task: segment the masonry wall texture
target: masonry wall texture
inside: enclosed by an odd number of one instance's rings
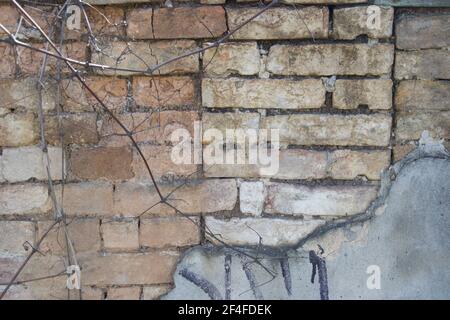
[[[364,212],[376,197],[382,171],[414,149],[423,131],[450,146],[450,10],[380,8],[380,28],[373,29],[367,24],[369,3],[363,0],[285,0],[266,11],[218,46],[163,66],[151,76],[145,71],[178,55],[207,46],[234,29],[262,8],[256,1],[240,1],[229,3],[224,0],[175,1],[171,9],[158,0],[87,0],[97,8],[87,10],[98,49],[89,43],[88,28],[83,21],[79,30],[63,29],[62,52],[72,59],[117,67],[121,70],[77,66],[85,81],[132,134],[149,163],[160,189],[183,215],[165,204],[153,205],[160,200],[138,152],[120,127],[65,67],[59,68],[57,59],[50,57],[46,65],[42,91],[38,89],[38,79],[43,57],[41,53],[0,41],[0,278],[1,290],[54,219],[51,196],[48,190],[48,164],[58,200],[69,220],[68,228],[82,269],[82,299],[157,299],[172,288],[174,271],[183,252],[190,247],[211,242],[221,246],[211,233],[230,244],[249,246],[262,244],[273,247],[294,244],[328,221]],[[202,129],[279,129],[281,144],[279,170],[274,176],[265,176],[257,165],[245,164],[208,166],[204,162],[178,165],[171,161],[171,133],[181,128],[194,135],[196,120],[202,120]],[[17,280],[42,277],[65,270],[66,243],[63,229],[58,227],[48,235],[35,256]],[[66,277],[54,278],[12,286],[6,299],[67,299]],[[0,22],[14,33],[21,16],[9,1],[0,1]],[[25,7],[48,33],[55,24],[52,6]],[[44,50],[46,41],[24,21],[18,33],[23,41]],[[40,148],[40,105],[45,119],[44,137],[49,144],[47,157]],[[8,39],[7,35],[0,30],[0,39]],[[204,139],[201,144],[205,148],[211,141]]]

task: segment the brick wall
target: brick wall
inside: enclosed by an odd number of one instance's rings
[[[198,3],[180,1],[168,9],[157,1],[125,0],[89,0],[99,7],[87,11],[99,50],[88,45],[88,31],[84,23],[79,30],[65,30],[63,50],[70,58],[119,67],[121,71],[79,67],[87,83],[134,135],[153,172],[163,194],[171,194],[172,201],[188,218],[161,204],[141,215],[159,199],[137,151],[110,116],[103,112],[97,102],[64,67],[59,73],[56,58],[48,58],[44,91],[39,92],[36,85],[42,60],[42,53],[0,42],[0,283],[6,283],[54,219],[44,156],[39,146],[39,105],[45,114],[45,138],[49,145],[50,171],[58,200],[67,216],[68,228],[82,269],[83,299],[155,299],[169,290],[178,258],[186,248],[211,241],[207,231],[218,234],[230,245],[258,245],[260,235],[267,246],[292,246],[327,220],[346,217],[363,212],[376,197],[382,171],[413,149],[424,129],[449,144],[450,113],[449,100],[450,59],[448,31],[450,12],[443,11],[382,8],[380,28],[368,28],[367,4],[362,0],[288,0],[270,9],[234,34],[227,43],[164,66],[153,76],[128,70],[147,68],[190,50],[207,45],[238,26],[261,9],[261,5],[253,1],[202,0]],[[236,165],[174,164],[170,157],[170,135],[175,129],[184,128],[194,134],[194,120],[202,120],[203,128],[280,129],[280,170],[272,177],[263,176],[256,165]],[[64,269],[66,246],[63,228],[54,228],[18,279],[23,280],[60,273]],[[67,299],[64,276],[12,286],[7,298]],[[0,6],[0,22],[13,31],[21,17],[10,3],[2,2]],[[53,23],[52,8],[27,6],[27,10],[48,31]],[[25,23],[20,30],[21,39],[38,48],[45,48],[43,37]]]

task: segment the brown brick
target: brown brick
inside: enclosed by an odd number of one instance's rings
[[[312,76],[323,75],[355,75],[359,76],[368,75],[377,75],[390,74],[394,56],[394,46],[387,44],[370,45],[364,44],[322,44],[316,45],[311,45],[294,46],[286,45],[275,45],[271,47],[268,58],[267,65],[267,70],[278,75],[308,75]]]
[[[225,10],[220,6],[207,6],[203,7],[198,7],[194,8],[190,7],[166,8],[155,9],[153,19],[153,31],[155,39],[199,38],[213,38],[222,35],[227,29],[225,17]]]
[[[97,116],[95,113],[83,113],[77,114],[63,115],[61,120],[64,136],[64,144],[94,144],[98,142],[97,122],[96,124]],[[46,130],[45,134],[47,142],[54,145],[57,145],[61,143],[60,137],[60,133],[57,116],[55,116],[46,118]]]
[[[33,114],[28,113],[26,114],[8,114],[0,118],[0,147],[15,147],[35,144],[38,139],[38,135],[37,120]]]
[[[118,118],[129,130],[134,132],[134,137],[137,142],[150,142],[163,143],[171,141],[171,135],[174,130],[182,128],[188,130],[192,137],[194,136],[194,122],[199,119],[198,112],[188,111],[184,112],[174,111],[162,111],[151,113],[135,113],[118,115]],[[102,143],[111,146],[117,146],[130,145],[129,137],[117,136],[119,134],[123,136],[124,132],[114,120],[110,118],[103,119],[101,129]]]
[[[92,255],[80,258],[80,262],[83,269],[83,284],[88,285],[130,285],[147,284],[172,283],[172,274],[175,268],[178,258],[178,253],[156,252],[142,254],[115,254],[100,256]],[[143,272],[143,270],[147,270],[152,272]]]
[[[24,245],[27,240],[31,245],[34,245],[35,233],[35,223],[28,221],[0,221],[0,255],[27,255],[31,249],[30,245]],[[28,250],[24,249],[28,246]]]
[[[415,80],[414,80],[409,81],[401,81],[396,89],[395,100],[396,109],[402,111],[427,110],[450,110],[450,84],[446,81]]]
[[[355,109],[362,105],[368,106],[369,109],[374,110],[388,110],[392,108],[392,81],[387,79],[376,79],[354,80],[348,80],[340,79],[336,81],[335,88],[333,95],[333,107],[340,109]]]
[[[426,49],[428,50],[412,51],[396,51],[395,72],[394,74],[396,79],[450,79],[450,52],[445,49],[440,50],[434,49]]]
[[[200,223],[198,218],[175,217],[173,218],[164,218],[142,219],[140,227],[140,241],[142,246],[154,248],[173,247],[180,247],[199,244],[200,240],[199,223]]]
[[[100,250],[100,244],[99,219],[75,219],[67,221],[67,231],[74,247],[76,253],[88,252],[92,251],[93,252]],[[67,255],[66,239],[63,225],[60,223],[53,228],[41,244],[40,249],[43,253],[53,255]],[[46,221],[44,222],[38,222],[38,239],[41,238],[48,229],[55,221]]]
[[[204,79],[202,82],[202,100],[204,106],[212,108],[271,108],[290,109],[319,108],[325,104],[325,89],[320,79],[309,79],[298,81],[294,80],[276,79],[247,79],[230,78],[228,79]]]
[[[14,51],[12,46],[8,44],[4,43],[0,43],[0,77],[1,79],[8,78],[13,78],[15,74],[15,66]]]
[[[113,215],[112,204],[113,206],[113,186],[107,182],[82,182],[80,183],[73,183],[65,184],[64,189],[64,211],[69,215],[88,215],[109,216]],[[58,189],[57,187],[57,195],[59,195]]]
[[[327,38],[328,34],[328,8],[310,7],[302,8],[271,8],[244,26],[231,37],[234,39],[293,39],[318,38]],[[227,8],[228,23],[230,30],[234,30],[259,12],[262,9],[256,8]]]
[[[183,54],[196,48],[196,42],[188,40],[177,40],[173,41],[161,41],[149,43],[144,41],[127,43],[118,41],[105,44],[102,47],[102,52],[92,54],[92,62],[95,63],[120,68],[126,68],[139,71],[139,72],[107,70],[103,70],[98,68],[94,71],[101,74],[134,75],[145,72],[150,68]],[[190,55],[190,56],[176,61],[166,65],[156,71],[155,74],[182,73],[194,73],[198,71],[199,66],[198,55]]]
[[[93,8],[90,7],[86,8],[87,13],[92,29],[93,33],[98,37],[107,36],[113,36],[117,37],[125,35],[125,13],[123,9],[119,7],[115,6],[101,6]]]
[[[129,220],[113,221],[103,220],[101,226],[105,249],[110,250],[135,250],[139,248],[138,221],[139,220]]]
[[[126,80],[117,78],[105,77],[94,77],[85,78],[86,83],[110,110],[117,110],[119,111],[125,107],[127,100],[127,85]],[[100,104],[82,84],[75,78],[62,80],[61,88],[63,97],[63,108],[65,112],[91,112],[95,110],[102,110]]]
[[[106,300],[139,300],[140,298],[141,287],[119,287],[117,288],[112,288],[108,289],[107,293]]]
[[[343,146],[347,145],[364,146],[387,146],[389,143],[392,119],[389,115],[382,114],[366,115],[327,115],[305,114],[298,114],[294,115],[282,115],[263,118],[260,128],[271,129],[279,129],[281,143],[301,145],[338,145]]]
[[[38,214],[47,213],[51,207],[51,203],[48,194],[48,190],[47,186],[40,184],[15,184],[13,185],[4,185],[0,186],[0,215],[23,214]]]
[[[450,136],[450,111],[443,112],[411,112],[413,113],[401,112],[396,114],[396,129],[395,133],[396,141],[419,140],[423,131],[427,130],[433,138],[437,139],[441,138],[448,139]]]
[[[193,79],[189,77],[133,77],[133,93],[136,104],[140,106],[158,108],[180,106],[192,106],[195,102],[195,91]]]
[[[17,11],[12,5],[2,4],[0,6],[0,22],[6,29],[12,33],[16,31],[19,18],[19,15]],[[0,32],[0,36],[5,36],[6,34],[1,28]]]
[[[70,165],[70,172],[73,177],[84,180],[85,179],[98,179],[102,178],[110,180],[119,180],[131,178],[133,175],[131,170],[132,152],[130,148],[125,146],[126,147],[97,147],[93,148],[85,147],[76,148],[71,152]]]
[[[153,174],[156,179],[160,181],[167,182],[188,178],[191,179],[200,175],[195,172],[199,171],[197,165],[193,164],[177,164],[172,159],[172,151],[173,147],[167,146],[146,145],[141,147],[141,150],[150,166]],[[133,159],[132,168],[136,179],[140,181],[150,183],[151,181],[148,171],[141,157],[137,151],[133,151]]]

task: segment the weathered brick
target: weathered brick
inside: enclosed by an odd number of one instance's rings
[[[24,111],[37,112],[39,107],[39,91],[37,88],[37,79],[33,78],[24,78],[26,79],[14,80],[0,80],[0,92],[2,92],[2,102],[0,106],[0,115],[13,111]],[[55,93],[53,85],[49,83],[45,83],[46,87],[42,92],[42,109],[44,112],[53,111],[55,108]]]
[[[99,219],[74,219],[72,220],[68,220],[67,227],[66,227],[73,246],[76,253],[91,252],[89,251],[95,252],[100,250],[100,241],[101,243],[99,228]],[[51,255],[66,255],[67,253],[66,240],[64,228],[62,224],[58,224],[50,231],[41,244],[40,249],[43,253]],[[38,224],[38,238],[39,240],[54,222],[55,221],[40,221]]]
[[[107,293],[106,300],[139,300],[140,298],[141,287],[118,287],[116,288],[112,288],[108,289]]]
[[[24,243],[28,241],[32,246],[34,242],[35,229],[35,225],[33,222],[25,221],[0,221],[0,255],[26,255],[30,252],[25,249]],[[31,249],[28,245],[28,249],[31,250]]]
[[[406,156],[417,147],[414,141],[412,141],[405,144],[398,144],[393,147],[393,161],[396,162],[400,160]]]
[[[140,147],[147,161],[150,165],[152,173],[157,180],[165,182],[169,182],[186,178],[195,178],[199,175],[195,173],[198,171],[197,165],[193,164],[177,164],[172,159],[172,147],[168,146],[145,145]],[[150,176],[144,163],[141,157],[137,151],[133,151],[133,156],[132,169],[136,179],[143,182],[151,182]]]
[[[234,78],[230,79],[204,79],[202,82],[202,95],[203,105],[207,107],[218,108],[229,108],[233,107],[248,108],[271,108],[290,109],[319,108],[325,104],[325,89],[320,79],[310,79],[298,81],[294,80],[268,79],[251,79],[247,80]]]
[[[117,37],[125,35],[125,13],[123,9],[119,7],[115,6],[106,6],[102,7],[94,7],[96,8],[87,7],[86,10],[91,26],[93,33],[98,37],[109,36],[113,36]]]
[[[428,110],[450,110],[450,83],[446,81],[415,80],[414,80],[409,81],[401,81],[396,89],[395,100],[396,109],[401,111]]]
[[[90,215],[109,216],[113,215],[113,186],[107,182],[83,182],[79,183],[69,183],[64,185],[64,209],[65,213],[72,216],[75,215]],[[59,186],[58,186],[56,195],[59,197]]]
[[[16,65],[14,57],[14,50],[12,46],[6,43],[0,43],[0,79],[10,78],[14,77],[15,73]]]
[[[40,184],[28,184],[20,185],[17,184],[13,185],[6,185],[0,186],[0,215],[23,214],[36,214],[45,213],[49,211],[51,204],[48,194],[47,186]]]
[[[23,7],[27,12],[40,27],[47,35],[51,32],[52,28],[57,22],[56,16],[51,7],[47,6],[36,6],[28,5]],[[18,38],[27,42],[30,40],[44,40],[43,35],[36,29],[32,23],[29,23],[27,19],[26,21],[22,21],[18,36]],[[14,33],[17,29],[9,29]],[[15,11],[18,12],[18,10]]]
[[[267,117],[262,119],[261,128],[268,129],[279,129],[280,137],[280,141],[287,144],[308,145],[338,145],[343,146],[347,145],[364,146],[386,146],[389,144],[392,119],[389,115],[382,114],[366,115],[328,115],[306,114],[296,114],[294,115],[284,115]]]
[[[446,111],[444,112],[414,112],[410,113],[402,112],[396,114],[396,127],[395,136],[397,141],[416,140],[420,139],[422,132],[428,130],[432,137],[436,139],[441,138],[448,139],[450,136],[450,111]]]
[[[237,132],[233,135],[226,136],[226,129],[259,129],[260,115],[257,113],[242,113],[244,112],[233,113],[203,113],[202,118],[202,129],[203,135],[202,144],[208,144],[214,141],[214,138],[210,136],[207,132],[208,130],[213,129],[221,131],[224,143],[234,143],[239,133]],[[205,149],[202,150],[205,152]]]
[[[142,219],[140,227],[140,242],[142,246],[154,248],[175,247],[181,247],[195,245],[200,243],[199,219],[194,217],[190,218],[184,217],[174,217],[172,218],[162,218]]]
[[[285,8],[273,8],[269,9],[247,24],[231,36],[234,39],[287,39],[328,38],[328,8],[324,7],[304,7],[295,9]],[[258,13],[262,9],[256,8],[227,8],[227,17],[230,30],[233,30]]]
[[[354,80],[346,80],[340,79],[336,81],[335,88],[333,95],[333,107],[340,109],[355,109],[362,105],[368,106],[368,108],[374,110],[378,109],[383,110],[387,110],[392,108],[392,81],[387,79],[376,79]]]
[[[428,50],[414,51],[396,51],[395,72],[395,79],[450,79],[450,51],[446,50],[426,49]]]
[[[152,252],[144,254],[115,254],[100,256],[94,255],[80,258],[82,269],[83,267],[83,284],[88,285],[130,285],[147,284],[172,283],[172,274],[175,268],[178,257],[177,253],[169,252]],[[148,270],[152,272],[143,272],[143,270]]]
[[[195,102],[195,88],[193,79],[189,77],[133,77],[133,91],[134,99],[137,105],[141,106],[157,108],[180,106],[192,106]]]
[[[161,192],[165,195],[172,193],[169,199],[169,203],[185,214],[190,214],[214,212],[234,209],[237,198],[237,190],[236,181],[232,179],[221,179],[219,180],[207,180],[190,182],[177,189],[173,192],[176,186],[164,185],[160,185]],[[145,211],[150,214],[167,215],[171,215],[176,214],[174,210],[163,204],[155,205],[160,200],[153,186],[131,183],[122,183],[117,186],[114,195],[115,199],[115,213],[127,216],[136,216],[141,214]],[[147,210],[153,206],[152,210]],[[176,200],[181,198],[182,201]]]
[[[172,133],[178,129],[186,129],[194,137],[194,122],[199,119],[198,113],[193,111],[180,112],[178,111],[162,111],[151,113],[134,113],[117,115],[118,119],[126,126],[128,130],[134,132],[133,136],[137,142],[150,142],[163,143],[170,142]],[[112,118],[107,118],[102,121],[101,129],[102,143],[109,146],[117,146],[130,145],[130,141],[128,137],[120,136],[125,133]]]
[[[170,59],[195,49],[196,45],[194,41],[186,40],[178,40],[174,41],[161,41],[149,43],[147,42],[112,42],[103,46],[101,53],[93,53],[92,58],[93,63],[111,66],[117,68],[126,68],[139,71],[139,72],[108,70],[96,69],[96,72],[102,74],[133,75],[146,72],[150,66],[151,68]],[[155,71],[155,74],[182,73],[190,73],[197,72],[199,67],[198,55],[191,55],[187,57],[168,64]]]
[[[169,285],[154,285],[152,286],[145,286],[143,289],[143,300],[154,300],[158,299],[163,295],[167,293],[173,288]]]
[[[253,182],[242,182],[239,189],[240,207],[240,212],[250,214],[257,216],[261,215],[263,209],[265,197],[266,196],[265,191],[264,183],[261,181],[257,181]]]
[[[82,299],[85,300],[103,300],[103,292],[102,290],[98,288],[92,287],[83,286],[82,289]]]
[[[70,160],[70,173],[73,178],[77,178],[82,180],[87,179],[99,179],[118,180],[127,179],[133,177],[131,169],[132,157],[132,152],[131,148],[125,146],[123,147],[96,147],[92,148],[88,147],[82,147],[72,150]]]
[[[294,245],[304,237],[311,233],[315,229],[325,222],[321,220],[300,220],[268,218],[233,218],[229,220],[220,220],[213,217],[205,217],[206,226],[210,232],[216,235],[220,240],[232,245],[256,245],[260,244],[260,236],[263,245],[270,246],[281,246]],[[207,238],[217,242],[209,236]]]
[[[103,220],[101,226],[105,249],[110,250],[135,250],[139,248],[138,220],[132,220],[110,221]]]
[[[328,161],[328,166],[327,170],[332,178],[337,179],[353,179],[359,176],[364,176],[370,180],[379,180],[381,172],[389,166],[390,162],[390,151],[362,151],[340,150],[332,151]]]
[[[138,9],[133,9],[128,11],[126,15],[127,27],[127,35],[134,39],[153,39],[154,37],[152,16],[153,14],[153,8],[140,8]]]
[[[340,8],[333,11],[333,38],[340,39],[350,40],[362,35],[366,35],[370,38],[387,38],[392,35],[392,31],[394,14],[394,10],[392,7],[367,6],[357,6],[359,7]],[[380,9],[379,22],[378,20],[379,25],[373,25],[371,16],[373,7]]]
[[[10,148],[3,149],[3,153],[0,159],[0,172],[4,179],[10,182],[16,182],[25,181],[32,178],[39,180],[48,180],[47,165],[47,158],[39,147],[33,146],[32,147]],[[50,165],[49,167],[52,180],[61,180],[62,176],[62,170],[65,165],[63,165],[62,149],[54,147],[48,147],[48,156],[50,160]]]
[[[446,14],[428,14],[402,15],[396,24],[396,44],[398,49],[424,49],[444,47],[450,46],[450,37],[447,36],[450,32],[450,15]]]
[[[346,216],[364,212],[376,197],[377,193],[377,187],[373,186],[342,186],[312,187],[280,183],[273,183],[268,185],[267,195],[264,211],[273,214],[302,215],[325,216]]]
[[[11,5],[1,4],[0,7],[0,23],[9,31],[13,33],[17,30],[17,26],[19,19],[19,14],[17,10]],[[0,36],[6,36],[6,33],[2,30],[4,29],[0,29]]]
[[[308,45],[300,46],[278,45],[272,46],[269,53],[267,64],[267,70],[275,74],[284,75],[357,75],[377,75],[390,74],[394,56],[394,46],[387,44],[370,45],[364,44],[323,44],[319,45]]]
[[[119,111],[125,107],[127,98],[127,84],[125,79],[93,76],[85,79],[86,83],[109,109]],[[74,78],[62,80],[61,88],[63,104],[63,108],[65,112],[87,112],[95,110],[94,107],[101,111],[101,105],[78,80]]]
[[[155,9],[153,17],[153,31],[155,39],[199,38],[210,38],[217,37],[223,34],[227,29],[225,17],[225,10],[220,6],[206,6],[204,7],[188,7],[166,8]]]
[[[207,74],[211,76],[227,76],[231,74],[248,75],[253,75],[258,74],[260,67],[260,54],[256,42],[245,42],[241,43],[224,43],[216,47],[206,50],[203,55],[203,67]],[[204,46],[205,48],[208,44],[207,42]]]
[[[60,116],[61,118],[62,129],[64,136],[64,144],[94,144],[98,142],[97,121],[97,114],[93,113],[81,113],[79,114],[69,114]],[[45,135],[47,142],[53,145],[57,145],[61,143],[58,116],[46,117],[46,127]]]
[[[26,114],[7,114],[0,118],[0,147],[15,147],[27,145],[31,145],[37,142],[38,136],[37,120],[33,114],[28,113]]]
[[[279,170],[274,176],[274,178],[285,179],[321,179],[326,177],[327,161],[327,153],[323,151],[315,151],[296,149],[289,149],[285,150],[280,150],[279,166]]]

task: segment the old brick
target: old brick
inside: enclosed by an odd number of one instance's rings
[[[386,146],[389,144],[392,119],[389,115],[380,114],[368,115],[328,115],[306,114],[297,114],[295,115],[288,115],[272,116],[264,118],[261,123],[261,128],[268,129],[279,129],[280,141],[287,144],[308,145],[339,145],[343,146],[347,145],[364,146]]]
[[[151,142],[162,143],[171,142],[171,136],[174,131],[178,129],[186,129],[193,138],[194,134],[194,122],[200,119],[197,112],[191,111],[187,112],[171,111],[162,111],[151,113],[136,113],[117,115],[118,119],[125,125],[127,129],[133,132],[133,136],[137,142]],[[102,144],[110,146],[117,146],[130,145],[129,137],[119,136],[125,133],[114,120],[110,118],[103,119],[101,127]]]
[[[268,10],[253,20],[243,27],[232,36],[233,39],[290,39],[327,38],[328,34],[328,9],[325,7],[321,8],[317,7],[291,8],[273,8]],[[259,12],[260,8],[227,8],[228,25],[231,30],[233,30]]]
[[[172,283],[172,276],[178,257],[177,253],[159,252],[152,252],[144,254],[115,254],[100,256],[94,255],[80,258],[83,269],[83,284],[88,285],[130,285],[149,284]],[[149,272],[142,271],[148,270]]]
[[[420,137],[423,131],[427,130],[433,138],[437,139],[441,138],[448,139],[450,135],[450,110],[445,112],[414,112],[410,113],[402,112],[396,114],[396,128],[395,135],[397,141],[418,140]]]
[[[153,12],[153,8],[141,8],[137,9],[133,9],[128,11],[126,16],[127,22],[127,35],[134,39],[152,39],[154,38],[152,18]]]
[[[222,44],[218,47],[216,47],[206,50],[203,55],[203,63],[204,69],[209,76],[227,76],[231,74],[248,75],[253,75],[258,74],[260,67],[260,54],[256,42],[245,43],[226,43]],[[203,46],[206,47],[208,43]]]
[[[99,223],[98,219],[76,219],[72,220],[69,220],[66,227],[71,241],[76,253],[88,252],[91,251],[95,252],[100,250],[100,241]],[[57,225],[50,231],[41,244],[40,249],[43,253],[53,255],[67,255],[66,238],[64,228],[62,224]],[[55,221],[43,221],[38,223],[38,238],[41,238],[44,234]]]
[[[264,183],[260,181],[253,182],[242,182],[239,189],[240,207],[241,212],[251,214],[257,216],[261,215],[263,209],[265,197],[266,196],[265,191]]]
[[[414,51],[396,51],[395,74],[395,78],[398,79],[450,79],[450,52],[447,50],[426,49],[428,50]]]
[[[105,249],[110,250],[130,250],[139,249],[138,220],[109,221],[103,220],[101,226]]]
[[[396,162],[400,160],[406,156],[417,147],[415,142],[413,141],[403,144],[398,144],[393,147],[393,161]]]
[[[198,171],[197,165],[193,164],[179,164],[174,161],[172,157],[173,147],[167,146],[146,145],[140,147],[140,148],[151,167],[152,173],[157,180],[165,182],[170,182],[176,180],[187,178],[195,178],[199,175],[195,173]],[[132,170],[133,170],[135,177],[138,181],[151,182],[150,176],[144,163],[141,157],[137,151],[134,151],[133,156]]]
[[[149,43],[145,42],[112,42],[103,46],[101,53],[93,53],[92,58],[93,63],[111,66],[118,68],[126,68],[139,71],[138,73],[143,73],[147,71],[149,67],[153,67],[159,63],[165,62],[182,54],[195,49],[196,45],[194,41],[186,40],[178,40],[174,41],[161,41]],[[197,55],[190,55],[190,56],[176,61],[166,65],[157,70],[154,74],[183,73],[192,73],[198,71],[199,64]],[[97,73],[107,74],[128,75],[134,75],[137,73],[132,71],[122,70],[118,71],[114,70],[108,70],[96,69]]]
[[[86,8],[87,13],[91,26],[93,32],[97,37],[106,36],[114,36],[116,37],[125,35],[125,21],[124,23],[125,14],[123,9],[119,7],[115,6],[104,6],[102,7],[98,7],[92,8],[90,7]]]
[[[82,182],[80,183],[69,183],[64,185],[64,211],[69,215],[90,215],[109,216],[113,215],[112,204],[113,206],[113,188],[111,184],[106,182]],[[57,197],[60,193],[58,187],[57,189]]]
[[[125,79],[106,77],[99,77],[93,76],[85,79],[86,83],[109,109],[119,111],[125,107],[127,96],[127,84]],[[61,86],[63,105],[64,112],[86,112],[93,111],[95,107],[101,110],[100,104],[82,84],[76,79],[73,78],[69,79],[63,79]]]
[[[166,195],[172,192],[169,199],[169,203],[185,214],[207,213],[234,209],[237,198],[237,190],[236,181],[232,179],[215,179],[213,180],[207,180],[190,182],[183,185],[175,190],[176,185],[161,185],[161,192]],[[145,212],[149,214],[168,215],[172,215],[176,212],[171,208],[163,204],[156,205],[160,200],[153,186],[147,186],[142,184],[130,183],[123,183],[118,185],[114,194],[115,200],[115,213],[127,216],[136,216]],[[177,199],[183,199],[179,202]]]
[[[171,218],[162,218],[142,219],[140,227],[140,242],[142,246],[154,248],[175,247],[181,247],[195,245],[200,243],[199,218],[176,217]]]
[[[154,38],[159,39],[196,38],[210,38],[217,37],[223,34],[227,29],[225,17],[225,10],[220,6],[207,6],[198,8],[188,7],[166,8],[155,9],[153,17],[153,28]]]
[[[333,95],[333,107],[340,109],[355,109],[362,105],[368,106],[368,108],[374,110],[378,109],[383,110],[383,109],[387,110],[392,108],[392,81],[387,79],[377,79],[355,80],[346,80],[340,79],[336,81],[335,88]]]
[[[370,45],[362,44],[323,44],[319,45],[308,45],[300,46],[278,45],[272,46],[269,53],[267,65],[267,70],[275,74],[284,75],[357,75],[377,75],[390,74],[394,56],[394,46],[387,44]]]
[[[17,24],[19,19],[19,14],[15,8],[12,5],[2,4],[0,6],[0,23],[8,30],[13,33],[17,28]],[[0,29],[0,36],[4,36],[7,34],[2,30],[4,29]]]
[[[405,15],[401,16],[396,25],[396,44],[399,49],[424,49],[444,47],[450,46],[450,39],[448,35],[450,32],[450,15],[446,14],[418,14],[414,15]]]
[[[103,300],[103,292],[102,290],[98,288],[92,287],[83,286],[82,289],[82,299],[85,300]]]
[[[205,222],[208,229],[212,234],[220,235],[219,239],[233,245],[259,245],[261,236],[262,244],[268,246],[279,246],[294,245],[304,237],[311,233],[315,229],[325,222],[321,220],[293,220],[270,218],[233,218],[229,220],[220,220],[213,217],[206,217]]]
[[[47,165],[47,158],[39,147],[33,146],[32,147],[10,148],[3,149],[3,154],[0,158],[0,172],[4,179],[10,182],[14,182],[25,181],[32,178],[40,180],[48,180]],[[51,177],[54,180],[61,180],[63,167],[64,169],[62,151],[60,148],[52,147],[48,147],[48,156],[50,160],[49,168]]]
[[[373,186],[344,186],[312,187],[280,183],[273,183],[268,186],[267,196],[264,211],[268,213],[276,214],[299,215],[328,216],[346,216],[364,212],[375,198],[377,194],[377,187]]]
[[[31,145],[37,142],[38,134],[37,121],[33,114],[28,113],[26,114],[8,114],[0,118],[0,147],[15,147],[27,145]]]
[[[279,166],[279,170],[274,176],[274,178],[285,179],[321,179],[326,177],[327,159],[327,153],[322,151],[313,151],[297,149],[280,150]]]
[[[107,293],[106,300],[139,300],[140,298],[141,287],[118,287],[116,288],[112,288],[108,289]]]
[[[353,179],[359,176],[364,176],[370,180],[379,180],[381,172],[389,166],[390,162],[390,151],[362,151],[340,150],[336,150],[331,153],[328,162],[328,170],[331,177],[335,179]]]
[[[387,38],[391,36],[393,24],[394,10],[392,7],[365,6],[359,6],[357,7],[343,8],[337,9],[333,11],[333,37],[337,39],[342,39],[349,40],[354,39],[358,36],[362,35],[366,35],[370,38]],[[375,25],[371,23],[371,14],[374,7],[378,8],[380,10],[379,21],[379,25]]]
[[[37,78],[24,78],[26,79],[14,80],[0,80],[0,92],[2,92],[2,102],[0,106],[0,115],[7,113],[10,111],[24,111],[37,112],[39,107],[39,91],[37,88]],[[41,91],[42,95],[42,110],[45,112],[53,111],[55,108],[55,93],[53,84],[49,83],[45,83],[45,88]]]
[[[80,114],[76,114],[62,115],[61,118],[62,130],[64,134],[64,144],[94,144],[98,142],[97,121],[97,115],[94,113],[82,113]],[[47,142],[53,145],[57,145],[61,143],[58,116],[54,116],[46,118],[46,130],[45,135]]]
[[[395,99],[395,103],[397,110],[403,111],[410,110],[408,111],[419,110],[450,110],[450,84],[446,81],[414,80],[409,81],[401,81],[396,90]]]
[[[195,101],[195,94],[194,81],[189,77],[133,77],[133,93],[136,105],[157,108],[180,106],[192,106]]]
[[[25,249],[24,243],[27,241],[33,245],[34,241],[34,235],[35,225],[33,222],[25,221],[0,221],[0,255],[26,255],[29,253]]]
[[[40,184],[30,184],[20,185],[17,184],[13,185],[4,185],[0,187],[0,215],[23,214],[34,214],[47,213],[51,206],[48,194],[47,186]]]
[[[51,7],[47,6],[36,6],[28,5],[24,7],[27,12],[40,27],[47,35],[51,32],[52,28],[57,22],[56,16]],[[27,41],[32,40],[38,40],[42,41],[44,38],[40,31],[35,28],[33,24],[26,19],[22,21],[21,26],[18,37]],[[9,29],[14,33],[16,29]]]
[[[131,178],[133,175],[131,170],[132,154],[132,150],[128,147],[96,147],[94,148],[84,147],[74,149],[71,153],[70,164],[70,172],[72,177],[84,180],[85,179],[98,179],[102,178],[110,180],[119,180]]]
[[[322,83],[319,79],[310,79],[298,81],[293,80],[269,79],[254,79],[248,80],[232,78],[227,80],[217,79],[204,79],[202,82],[202,95],[203,105],[207,107],[218,108],[228,108],[232,107],[249,108],[272,108],[289,109],[318,108],[324,105],[325,101],[325,89]]]
[[[143,300],[154,300],[158,299],[163,295],[169,292],[172,287],[169,285],[155,285],[151,286],[145,286],[143,289]]]
[[[14,77],[15,73],[16,64],[15,63],[14,55],[14,51],[12,46],[6,43],[0,43],[0,77],[1,79],[10,78]]]

